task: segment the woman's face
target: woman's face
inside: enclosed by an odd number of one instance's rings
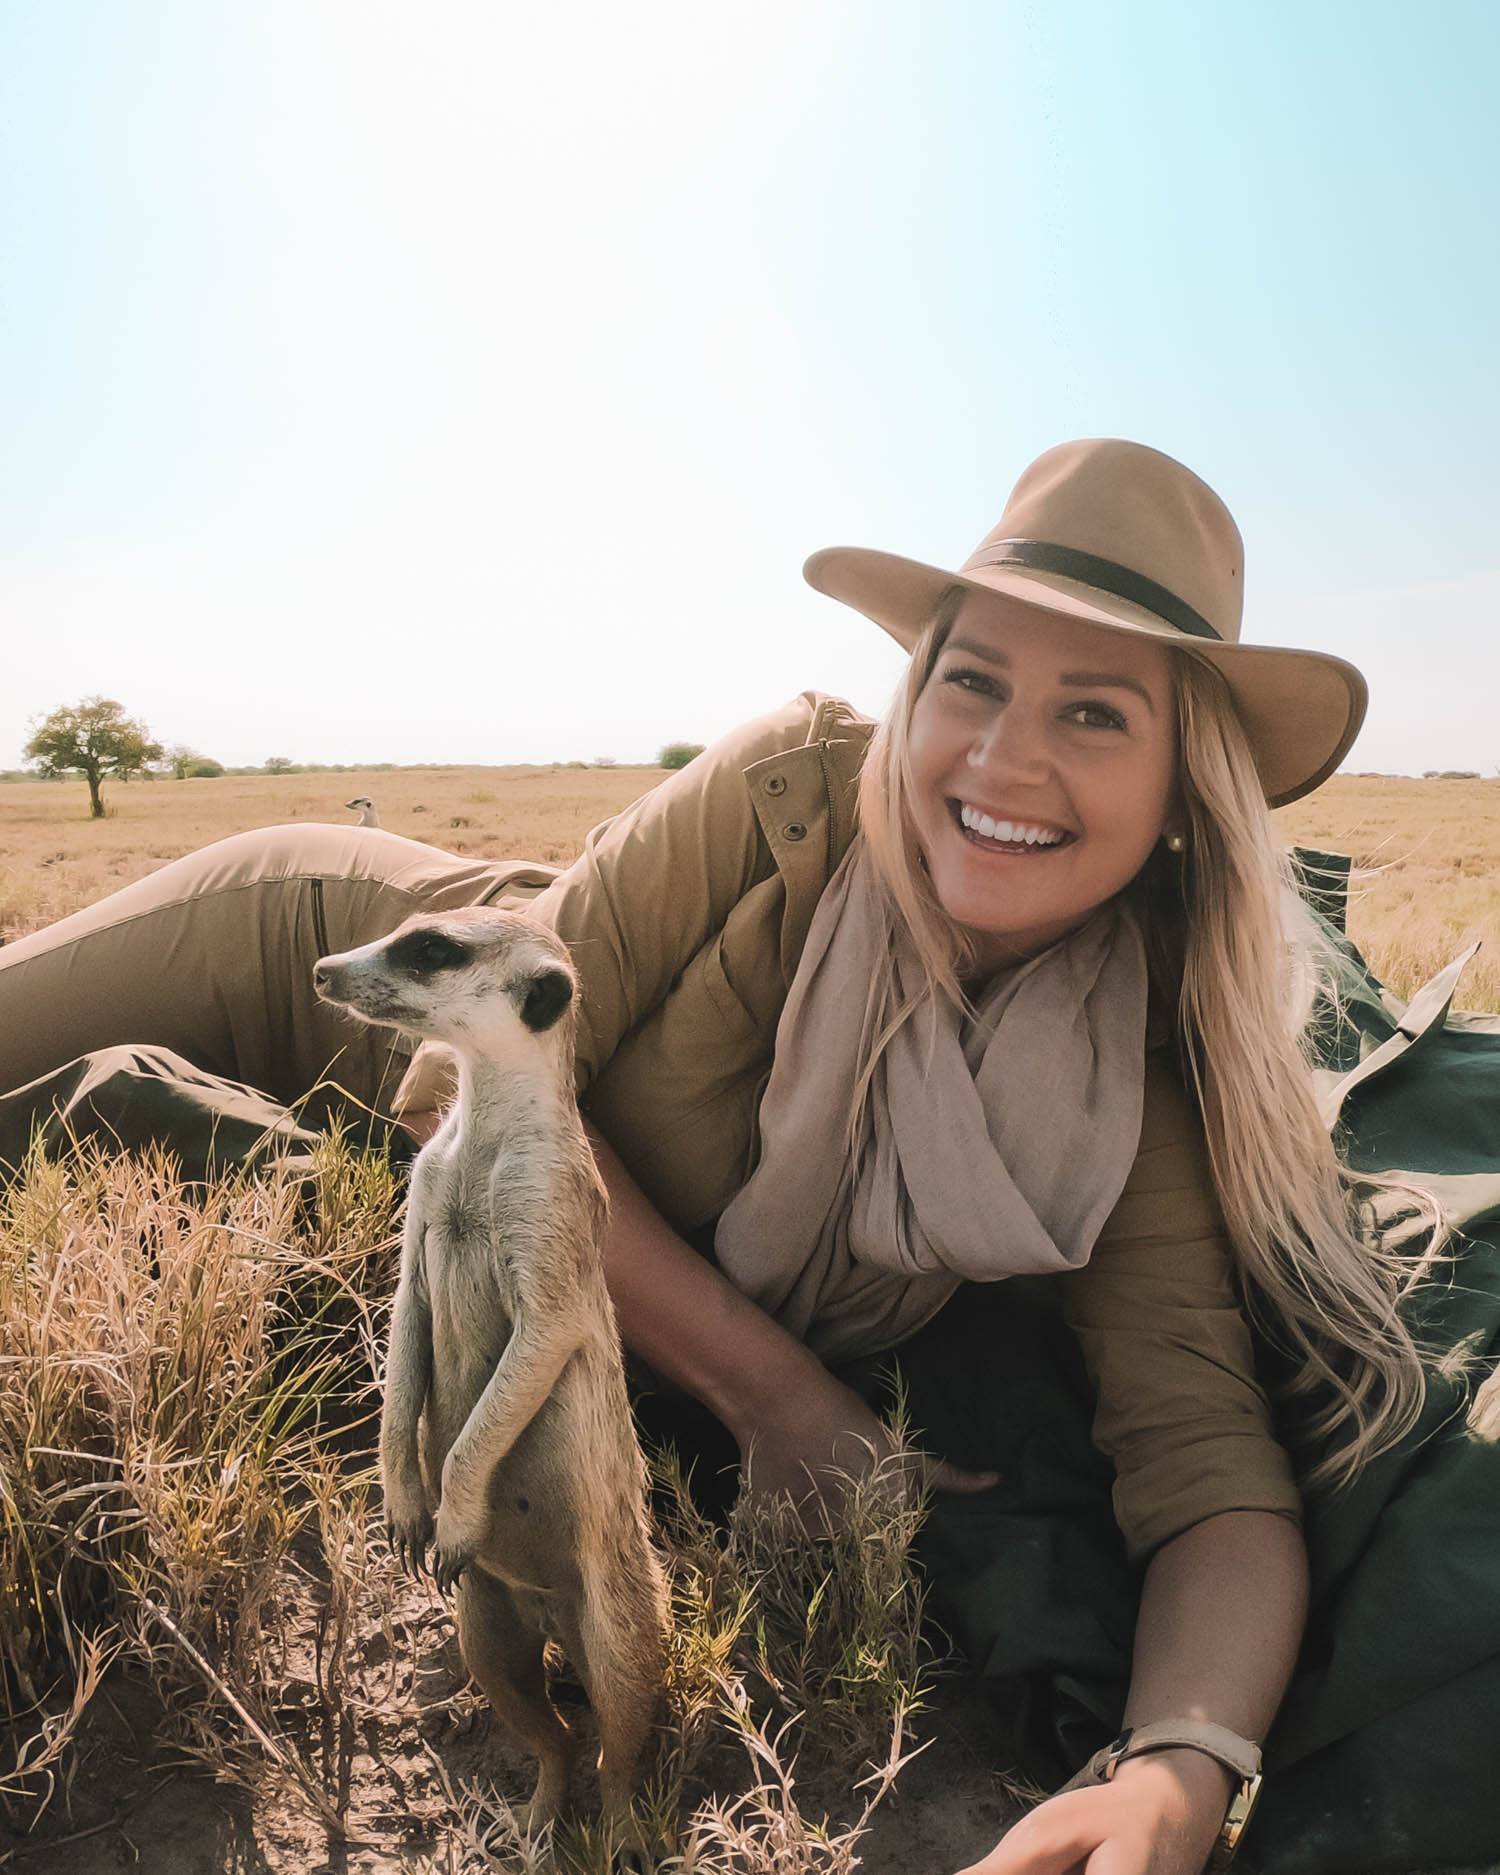
[[[1008,597],[966,597],[912,713],[909,732],[914,818],[936,895],[947,914],[977,938],[980,967],[987,970],[1035,953],[1076,927],[1135,876],[1162,835],[1174,798],[1176,763],[1175,715],[1168,655],[1158,642],[1035,611]]]

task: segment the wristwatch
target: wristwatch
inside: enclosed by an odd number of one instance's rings
[[[1118,1737],[1095,1753],[1080,1771],[1061,1788],[1064,1792],[1109,1781],[1120,1763],[1132,1757],[1159,1750],[1188,1748],[1202,1752],[1226,1767],[1240,1782],[1229,1807],[1209,1867],[1212,1871],[1226,1870],[1252,1814],[1262,1781],[1260,1749],[1256,1744],[1215,1723],[1192,1720],[1166,1720],[1124,1729]]]

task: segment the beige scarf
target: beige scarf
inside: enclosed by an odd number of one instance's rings
[[[923,983],[919,962],[903,930],[889,936],[878,879],[863,838],[856,838],[819,902],[777,1031],[774,1065],[761,1103],[759,1163],[718,1223],[714,1245],[720,1266],[736,1286],[826,1359],[848,1358],[895,1345],[929,1320],[962,1283],[1082,1267],[1122,1190],[1138,1149],[1143,1095],[1148,974],[1141,931],[1130,909],[1116,899],[1051,948],[994,978],[981,992],[973,1019],[929,997],[889,1044],[876,1067],[860,1149],[852,1169],[845,1143],[852,1090],[868,1049],[867,990],[890,944],[899,995]]]

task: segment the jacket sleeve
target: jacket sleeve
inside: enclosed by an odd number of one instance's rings
[[[1210,1175],[1200,1119],[1164,1049],[1149,1053],[1141,1146],[1130,1177],[1087,1266],[1061,1283],[1062,1305],[1098,1391],[1094,1443],[1115,1463],[1114,1509],[1131,1556],[1140,1559],[1199,1521],[1228,1510],[1263,1510],[1298,1516],[1301,1504],[1288,1457],[1275,1436],[1268,1402],[1256,1378],[1249,1327],[1237,1295],[1229,1250]]]
[[[582,1096],[626,1036],[664,1000],[688,964],[719,930],[747,889],[776,869],[757,817],[743,771],[755,762],[807,743],[820,699],[805,692],[787,705],[739,727],[587,836],[583,853],[528,908],[568,944],[580,981],[577,1044],[577,1090]]]

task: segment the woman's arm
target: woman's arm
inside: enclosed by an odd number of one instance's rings
[[[838,1473],[858,1473],[887,1442],[881,1422],[860,1397],[829,1374],[817,1357],[744,1296],[661,1217],[607,1141],[590,1125],[587,1130],[611,1203],[604,1248],[606,1277],[622,1341],[655,1371],[706,1406],[731,1432],[747,1459],[751,1484],[756,1490],[827,1497]],[[996,1478],[934,1461],[929,1478],[937,1489],[978,1491],[989,1487]]]
[[[1290,1678],[1306,1614],[1308,1564],[1297,1523],[1271,1512],[1224,1512],[1186,1530],[1158,1551],[1148,1566],[1137,1625],[1127,1724],[1186,1718],[1214,1721],[1256,1742],[1264,1739]],[[1121,1763],[1109,1783],[1051,1798],[1015,1826],[992,1853],[963,1875],[1075,1875],[1107,1843],[1097,1866],[1113,1875],[1198,1875],[1212,1849],[1233,1792],[1232,1778],[1214,1760],[1199,1752],[1171,1749]]]

